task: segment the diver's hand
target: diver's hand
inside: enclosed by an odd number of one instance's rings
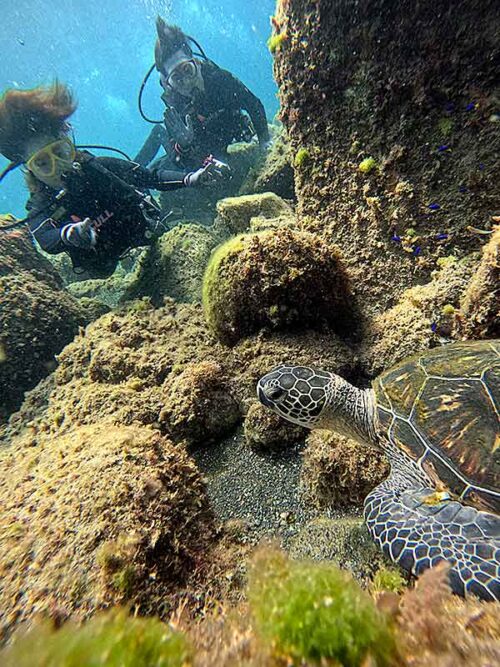
[[[97,239],[97,235],[95,230],[92,225],[92,220],[89,218],[85,218],[82,222],[66,224],[61,230],[61,240],[65,245],[83,249],[91,249],[96,245]]]
[[[228,165],[210,156],[210,157],[206,159],[203,167],[186,175],[184,179],[184,182],[187,187],[196,187],[208,185],[212,185],[217,182],[229,178],[231,174],[231,170]]]
[[[165,126],[172,140],[178,144],[180,148],[184,150],[190,147],[194,138],[194,134],[192,120],[188,113],[185,117],[184,122],[177,110],[173,106],[168,106],[164,113],[164,120]]]

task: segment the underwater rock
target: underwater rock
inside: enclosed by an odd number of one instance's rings
[[[214,231],[223,238],[248,231],[251,219],[257,217],[272,219],[282,216],[289,217],[294,216],[292,207],[272,191],[265,193],[226,198],[217,203],[217,216],[214,226]]]
[[[41,280],[36,273],[26,271],[0,276],[0,422],[21,405],[25,391],[33,388],[39,380],[48,375],[56,365],[55,357],[69,341],[73,339],[79,327],[85,324],[90,311],[85,312],[74,298],[58,287],[49,265],[48,282]],[[36,267],[43,266],[43,259]]]
[[[500,338],[500,227],[498,227],[488,243],[484,246],[481,260],[460,302],[460,317],[457,323],[457,327],[462,336],[475,339],[480,338]]]
[[[497,75],[492,63],[499,57],[498,11],[494,0],[481,3],[465,0],[458,11],[436,12],[433,0],[415,3],[410,0],[353,3],[349,0],[308,2],[289,0],[278,3],[274,29],[276,37],[287,37],[275,54],[274,71],[279,86],[280,118],[287,131],[294,155],[305,149],[310,157],[295,172],[298,216],[310,230],[322,234],[341,249],[364,313],[370,316],[388,308],[412,285],[429,280],[436,258],[450,253],[459,257],[479,247],[482,239],[468,227],[480,227],[496,213],[498,182],[494,165],[499,149],[498,125],[488,120],[498,110]],[[358,165],[371,156],[377,167],[366,173],[359,171]],[[414,235],[412,244],[400,242],[411,230]]]
[[[244,433],[247,444],[254,449],[260,451],[275,450],[286,449],[288,447],[304,441],[307,436],[308,430],[302,427],[294,425],[281,418],[270,410],[256,402],[251,405],[245,418],[244,427]]]
[[[327,245],[314,235],[284,228],[255,234],[249,234],[235,237],[218,248],[212,256],[204,277],[203,292],[203,303],[207,321],[212,332],[224,343],[231,344],[263,327],[274,329],[331,326],[339,330],[348,331],[353,328],[349,301],[350,293],[346,274],[337,249]]]
[[[24,229],[18,229],[10,232],[0,232],[0,277],[7,276],[21,272],[29,272],[34,279],[50,284],[52,288],[62,288],[61,278],[50,262],[37,251],[28,232]],[[0,215],[0,226],[4,223],[12,223],[15,219]]]
[[[292,151],[288,140],[284,128],[275,133],[271,147],[267,154],[263,164],[255,167],[250,173],[242,187],[240,194],[272,192],[287,200],[291,200],[295,199],[293,160]]]
[[[477,262],[477,254],[473,253],[461,260],[451,257],[441,262],[441,268],[434,272],[431,281],[426,284],[413,287],[405,291],[396,305],[381,314],[374,317],[367,327],[363,350],[368,372],[372,377],[407,357],[440,344],[440,338],[450,339],[454,336],[455,322],[455,311],[458,307],[462,295],[468,284]]]
[[[183,451],[158,433],[144,427],[114,427],[107,424],[75,428],[64,436],[42,438],[34,448],[30,440],[21,438],[0,453],[1,465],[10,473],[0,477],[0,572],[2,579],[0,594],[0,635],[6,635],[17,625],[40,613],[81,619],[101,608],[126,603],[143,613],[159,614],[166,604],[168,595],[186,580],[187,576],[203,563],[213,536],[213,524],[204,485],[194,464]]]
[[[224,436],[233,429],[240,419],[240,411],[237,403],[231,394],[229,384],[220,366],[211,360],[189,365],[165,387],[165,407],[160,411],[159,422],[171,437],[188,445],[205,444]]]
[[[349,570],[361,584],[367,585],[375,573],[383,566],[391,565],[390,562],[374,544],[361,518],[353,517],[348,517],[340,519],[318,518],[307,523],[293,540],[290,550],[290,556],[295,559],[326,560],[332,561],[342,568]]]
[[[155,244],[148,249],[140,261],[136,279],[127,291],[122,300],[145,296],[150,296],[155,304],[160,304],[165,296],[171,297],[181,302],[200,302],[203,276],[206,267],[212,250],[220,240],[209,228],[193,223],[182,223],[162,235]]]
[[[389,466],[383,454],[372,447],[364,446],[350,439],[336,433],[315,430],[308,435],[301,477],[302,486],[308,499],[320,508],[335,508],[351,505],[361,506],[367,494],[389,475]]]

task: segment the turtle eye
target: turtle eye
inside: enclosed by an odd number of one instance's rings
[[[265,393],[267,398],[273,401],[276,401],[283,397],[286,393],[286,391],[282,388],[278,386],[273,386],[265,389]]]

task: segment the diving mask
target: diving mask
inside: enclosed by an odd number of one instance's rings
[[[175,89],[182,89],[194,82],[198,76],[198,67],[194,59],[186,60],[179,63],[170,73],[166,78],[166,81],[168,85]]]
[[[26,167],[32,172],[35,177],[44,182],[55,177],[59,177],[71,166],[75,159],[76,155],[76,148],[70,139],[65,137],[47,145],[34,153],[26,162]]]

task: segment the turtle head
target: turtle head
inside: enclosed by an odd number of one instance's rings
[[[340,378],[332,373],[303,366],[281,365],[260,379],[257,385],[257,395],[262,404],[269,408],[282,417],[291,422],[311,429],[323,426],[325,411],[327,411],[336,392],[335,387]]]

